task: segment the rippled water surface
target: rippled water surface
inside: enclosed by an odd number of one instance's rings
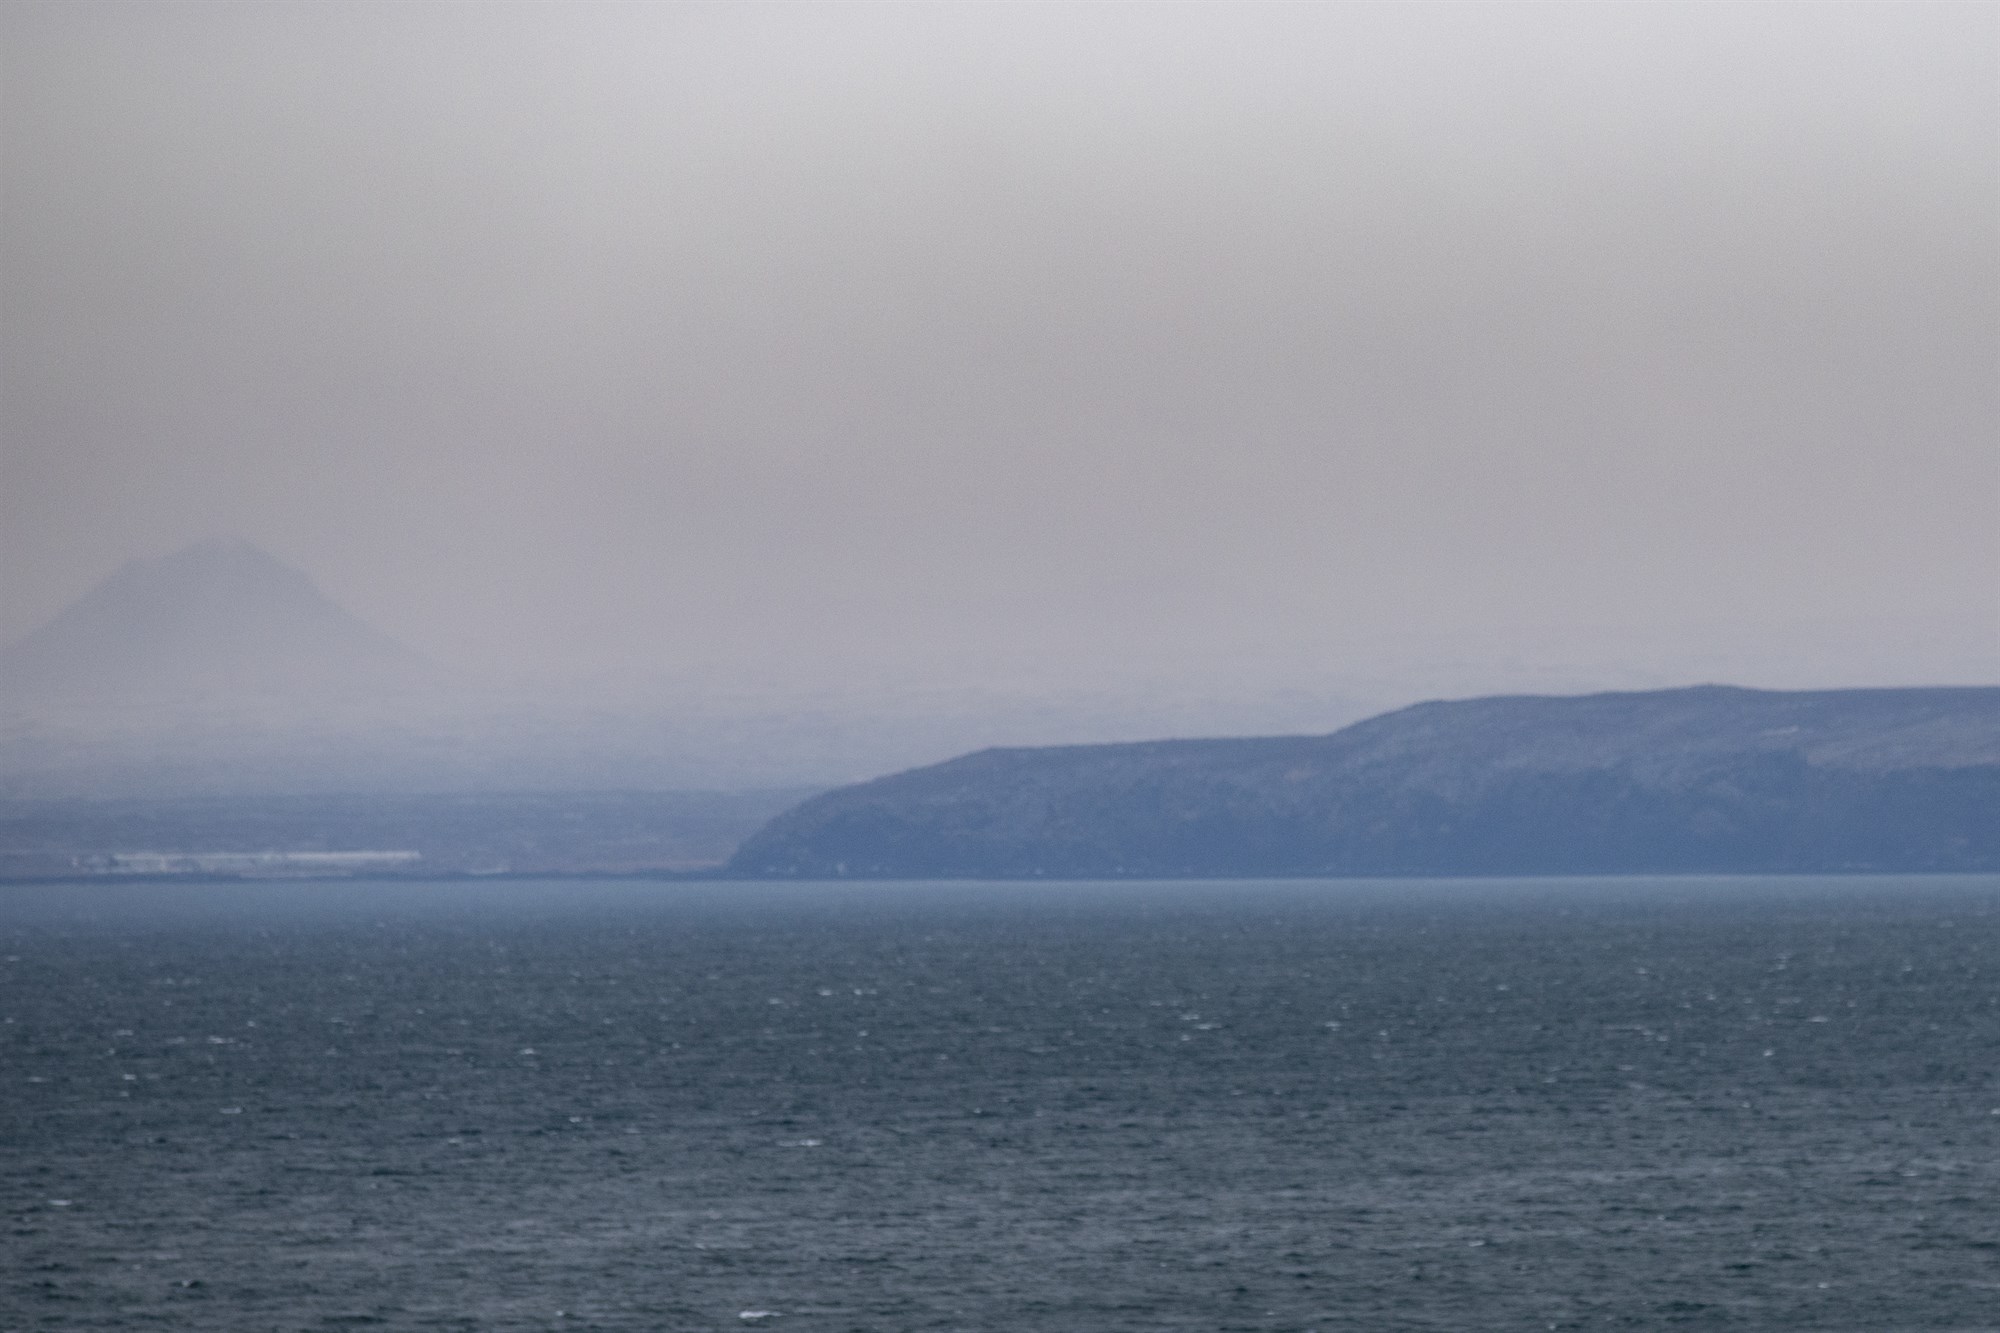
[[[2000,878],[1053,885],[345,884],[6,886],[0,901],[0,1205],[6,1211],[0,1328],[36,1329],[1177,1330],[1682,1328],[1887,1330],[2000,1328]]]

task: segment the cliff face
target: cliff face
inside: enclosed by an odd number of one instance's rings
[[[1416,705],[1325,735],[986,751],[821,795],[778,817],[740,848],[730,870],[751,877],[1029,877],[1482,874],[1721,871],[2000,870],[2000,688],[1847,690],[1798,693],[1702,688],[1578,697],[1508,697]]]

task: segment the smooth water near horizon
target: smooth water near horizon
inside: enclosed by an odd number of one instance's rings
[[[11,885],[0,900],[0,1205],[7,1215],[0,1326],[10,1329],[946,1330],[1989,1329],[2000,1327],[2000,876],[1973,877],[1103,884],[292,883]]]

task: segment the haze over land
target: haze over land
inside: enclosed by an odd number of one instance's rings
[[[19,642],[123,565],[226,535],[255,542],[437,675],[398,723],[432,757],[480,734],[485,756],[406,784],[769,785],[842,781],[988,744],[1323,730],[1421,697],[1727,682],[1773,688],[2000,681],[2000,168],[2000,12],[1989,6],[900,7],[12,4],[0,20],[0,641]],[[320,735],[312,775],[268,767],[259,783],[353,785],[339,736]],[[61,749],[75,732],[8,733]]]
[[[346,613],[301,572],[242,541],[211,541],[153,560],[132,561],[38,630],[0,648],[0,798],[169,797],[322,793],[519,792],[784,788],[853,780],[995,742],[1044,743],[1080,735],[1146,736],[1187,726],[1264,730],[1303,718],[1312,726],[1355,705],[1321,695],[1119,693],[1075,687],[1043,692],[912,686],[908,680],[808,695],[724,682],[554,688],[511,687],[444,670]]]

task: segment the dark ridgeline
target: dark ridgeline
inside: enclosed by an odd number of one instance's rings
[[[730,871],[753,877],[1114,877],[1701,872],[1967,871],[2000,869],[2000,687],[1775,692],[1707,687],[1575,697],[1504,697],[1415,705],[1326,735],[990,750],[821,795],[780,816],[742,845]]]

